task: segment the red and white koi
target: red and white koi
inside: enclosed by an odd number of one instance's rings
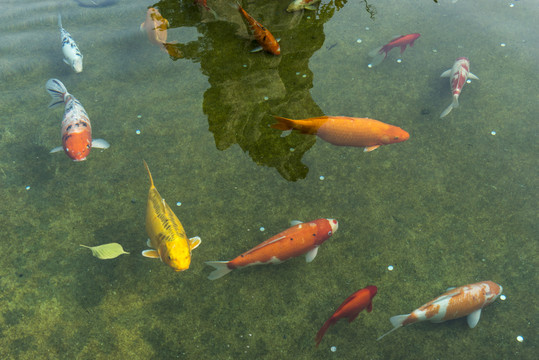
[[[58,25],[60,29],[62,45],[62,50],[64,57],[64,62],[72,67],[75,72],[78,73],[82,72],[83,68],[83,56],[74,40],[71,36],[62,26],[61,17],[59,13],[58,18]]]
[[[306,261],[311,262],[316,256],[319,246],[324,242],[331,237],[334,232],[338,229],[338,222],[334,219],[318,219],[307,223],[303,223],[299,221],[292,222],[293,226],[263,242],[250,250],[243,253],[230,261],[209,261],[205,263],[216,268],[209,276],[208,279],[213,280],[217,279],[236,269],[254,265],[274,264],[278,264],[291,258],[306,254]]]
[[[293,12],[303,10],[301,9],[311,10],[313,11],[317,9],[315,5],[321,1],[322,0],[294,0],[293,2],[289,4],[288,8],[285,10],[288,12]]]
[[[54,153],[63,150],[73,161],[81,161],[86,159],[92,147],[104,149],[109,148],[110,144],[106,141],[102,139],[92,139],[91,123],[87,114],[81,103],[75,97],[68,93],[66,88],[60,80],[56,79],[49,79],[46,84],[46,89],[53,99],[48,107],[53,107],[62,103],[66,104],[62,124],[62,145],[51,150],[50,153]]]
[[[429,302],[423,305],[409,314],[395,316],[390,318],[390,320],[394,328],[377,339],[379,340],[388,334],[404,326],[422,321],[441,322],[467,316],[467,322],[470,328],[474,328],[479,321],[482,309],[496,300],[503,290],[503,287],[491,281],[485,281],[448,289],[448,291]]]
[[[468,59],[464,57],[459,57],[455,62],[452,68],[445,71],[441,74],[441,77],[450,77],[450,84],[453,96],[453,102],[444,110],[440,116],[441,119],[450,113],[452,109],[459,106],[458,99],[464,85],[467,81],[468,78],[476,80],[480,80],[477,76],[470,72],[470,63]]]

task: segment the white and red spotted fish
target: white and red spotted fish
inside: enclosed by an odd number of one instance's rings
[[[106,149],[111,145],[103,139],[92,139],[92,134],[90,120],[85,110],[80,102],[75,97],[68,93],[62,82],[56,79],[49,79],[46,84],[46,88],[53,99],[49,106],[50,108],[65,102],[65,109],[62,124],[62,145],[51,150],[50,153],[54,153],[63,150],[73,161],[81,161],[86,159],[92,147]]]
[[[69,33],[62,27],[61,16],[59,13],[58,18],[58,25],[60,29],[62,45],[62,50],[64,57],[64,62],[72,67],[75,72],[78,73],[82,72],[83,68],[83,56],[74,40]]]
[[[454,288],[450,288],[447,292],[420,307],[409,314],[393,316],[390,320],[394,328],[377,339],[379,340],[388,334],[404,326],[422,321],[441,322],[462,317],[467,316],[467,322],[470,328],[474,328],[478,322],[483,308],[496,300],[503,290],[503,287],[491,281],[485,281]]]
[[[463,87],[469,77],[470,78],[476,80],[480,79],[475,75],[470,72],[470,63],[468,59],[464,57],[459,57],[455,62],[452,68],[447,70],[441,74],[441,77],[450,77],[450,84],[453,96],[453,102],[444,110],[440,116],[441,119],[450,113],[452,109],[459,106],[458,99]]]

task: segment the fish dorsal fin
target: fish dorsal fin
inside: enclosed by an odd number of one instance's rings
[[[291,226],[295,226],[303,223],[302,221],[298,220],[292,220],[290,223]]]
[[[477,324],[480,319],[481,311],[483,309],[478,309],[467,316],[467,323],[470,328],[474,328]]]

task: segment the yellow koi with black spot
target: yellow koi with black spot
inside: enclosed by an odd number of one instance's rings
[[[142,251],[142,255],[149,258],[159,258],[170,267],[176,271],[183,271],[189,268],[191,260],[191,251],[200,245],[201,241],[200,237],[195,237],[188,239],[182,224],[162,197],[161,197],[154,184],[152,176],[147,163],[143,161],[150,178],[150,186],[148,198],[146,217],[146,228],[149,238],[147,243],[152,249]]]

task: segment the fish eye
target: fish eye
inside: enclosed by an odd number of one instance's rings
[[[90,145],[88,143],[87,148],[90,149]]]
[[[331,236],[332,235],[332,231],[328,231],[328,236]]]
[[[396,136],[395,135],[394,140],[398,140],[399,138],[400,137]]]

